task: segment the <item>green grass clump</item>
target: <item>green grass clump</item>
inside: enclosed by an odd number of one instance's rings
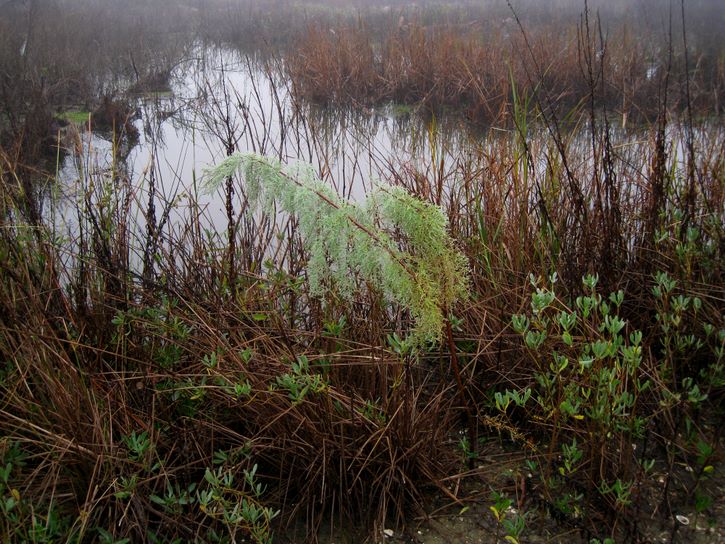
[[[58,118],[66,121],[70,123],[79,124],[87,124],[90,116],[90,112],[86,111],[66,111],[58,114]]]

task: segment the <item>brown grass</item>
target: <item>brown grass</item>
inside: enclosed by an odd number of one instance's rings
[[[416,363],[392,353],[384,337],[398,327],[376,293],[362,288],[357,303],[343,306],[333,297],[315,300],[294,279],[304,271],[304,255],[283,248],[299,244],[293,228],[281,242],[286,265],[260,274],[260,263],[243,256],[267,254],[274,222],[246,222],[241,225],[233,267],[221,238],[206,239],[192,207],[186,227],[158,232],[158,252],[152,270],[138,277],[130,263],[147,243],[123,217],[134,191],[120,179],[111,209],[99,182],[88,194],[77,218],[86,230],[69,244],[53,244],[44,225],[18,216],[24,196],[10,157],[4,156],[0,349],[6,362],[0,423],[7,437],[29,455],[28,469],[15,473],[13,484],[42,511],[51,499],[76,533],[90,540],[98,527],[111,527],[116,537],[147,538],[146,529],[181,538],[225,527],[195,508],[165,509],[149,498],[165,495],[168,485],[203,485],[204,468],[214,468],[214,452],[247,452],[223,465],[240,479],[256,463],[266,490],[264,503],[282,510],[281,526],[304,518],[311,539],[323,523],[363,523],[378,530],[408,520],[412,508],[423,508],[430,488],[451,494],[442,482],[463,467],[456,433],[463,413],[444,347],[434,347]],[[557,147],[543,137],[496,137],[481,145],[478,155],[456,164],[431,163],[428,170],[397,169],[393,180],[446,208],[453,234],[467,253],[471,267],[472,301],[454,311],[463,323],[454,340],[482,434],[502,432],[527,448],[547,444],[546,425],[494,417],[487,400],[494,390],[530,385],[536,368],[509,329],[510,314],[526,310],[528,273],[559,271],[571,292],[577,292],[578,278],[587,271],[599,272],[606,289],[624,288],[630,301],[626,316],[646,332],[652,355],[647,368],[656,375],[657,330],[651,326],[650,270],[668,270],[703,298],[705,315],[715,323],[722,298],[722,222],[711,222],[723,208],[722,132],[703,130],[697,142],[698,214],[690,220],[712,247],[708,260],[682,262],[675,259],[676,230],[663,243],[646,226],[652,206],[660,229],[671,228],[662,218],[681,202],[684,186],[672,178],[656,179],[657,133],[628,153],[624,147],[611,157],[617,190],[598,195],[598,177],[591,174],[589,144],[565,141],[571,179],[566,181]],[[324,390],[295,403],[277,381],[299,357],[307,357],[313,373],[328,381]],[[146,431],[154,444],[145,459],[134,459],[123,439]],[[576,216],[570,182],[584,195],[585,217]],[[138,478],[130,498],[118,498],[123,480]],[[248,380],[251,394],[237,398],[230,386]],[[662,415],[674,431],[679,427],[675,408]],[[606,210],[615,208],[621,219],[613,231]],[[603,461],[614,471],[626,460],[606,456]],[[207,369],[202,360],[217,352],[218,365]],[[547,168],[534,168],[528,156],[544,158]],[[661,182],[665,193],[658,205],[653,185]],[[337,333],[330,327],[344,316],[346,324]],[[605,145],[604,133],[598,133],[594,151]],[[4,525],[5,535],[16,534],[17,526]],[[658,390],[672,386],[663,375]]]
[[[423,105],[437,111],[447,108],[462,112],[472,121],[486,125],[506,122],[512,112],[511,96],[514,88],[522,96],[546,96],[561,115],[579,107],[589,96],[586,61],[582,54],[584,47],[592,47],[598,72],[592,75],[601,89],[597,105],[614,111],[619,119],[653,119],[657,113],[657,103],[651,99],[657,95],[666,61],[665,53],[653,53],[651,37],[637,35],[627,25],[611,30],[601,40],[595,29],[588,38],[582,28],[564,27],[560,22],[538,25],[524,35],[512,20],[498,29],[474,25],[425,27],[413,22],[394,28],[377,41],[365,26],[313,26],[298,39],[296,49],[288,55],[288,71],[298,96],[316,102],[341,105],[352,104],[369,106],[386,102]],[[706,108],[722,103],[724,84],[718,62],[696,53],[703,65],[694,76],[696,89],[691,102],[699,109]],[[685,103],[677,99],[671,106],[681,110]]]

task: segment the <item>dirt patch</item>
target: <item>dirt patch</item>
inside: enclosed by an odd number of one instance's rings
[[[538,495],[536,488],[526,489],[533,482],[520,472],[524,457],[516,452],[506,451],[492,444],[481,458],[475,470],[451,479],[447,486],[450,494],[438,493],[431,495],[428,511],[411,516],[406,529],[385,528],[377,538],[367,537],[363,531],[323,525],[317,540],[323,544],[470,544],[534,544],[555,543],[578,544],[605,543],[610,536],[603,528],[611,526],[611,521],[602,520],[600,524],[579,514],[565,517],[555,512],[551,504]],[[671,478],[674,486],[670,502],[672,516],[664,515],[660,488],[667,474],[661,471],[653,473],[652,485],[644,488],[640,508],[624,517],[623,523],[614,524],[616,537],[611,543],[633,543],[708,544],[725,541],[725,473],[720,469],[714,470],[700,485],[701,493],[711,497],[711,505],[698,513],[686,483],[693,475],[685,466],[676,466]],[[304,541],[304,530],[300,526],[294,535],[276,534],[275,542],[290,543]],[[511,504],[496,516],[495,492],[510,499]],[[518,517],[522,519],[519,534],[514,534]],[[450,495],[460,498],[456,503]],[[622,528],[626,521],[629,530]],[[602,532],[597,531],[597,526],[602,527]]]

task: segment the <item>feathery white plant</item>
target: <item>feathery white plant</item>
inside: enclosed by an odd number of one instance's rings
[[[468,272],[465,257],[456,250],[447,230],[448,220],[440,208],[415,197],[402,188],[380,185],[361,203],[342,200],[330,187],[318,179],[310,165],[300,164],[285,166],[279,160],[253,154],[235,154],[205,172],[205,186],[208,191],[217,190],[224,180],[238,172],[244,176],[251,211],[261,206],[270,211],[275,203],[280,210],[297,217],[302,238],[309,252],[308,273],[311,294],[321,296],[326,281],[332,281],[345,299],[352,300],[356,291],[356,276],[380,288],[387,298],[409,309],[416,324],[407,340],[411,345],[440,340],[446,314],[456,301],[467,296]],[[410,251],[403,251],[389,233],[394,230],[401,234]]]

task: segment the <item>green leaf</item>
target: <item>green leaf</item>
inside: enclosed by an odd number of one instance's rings
[[[153,494],[149,497],[152,502],[164,506],[166,505],[166,501],[162,498],[154,494]]]

